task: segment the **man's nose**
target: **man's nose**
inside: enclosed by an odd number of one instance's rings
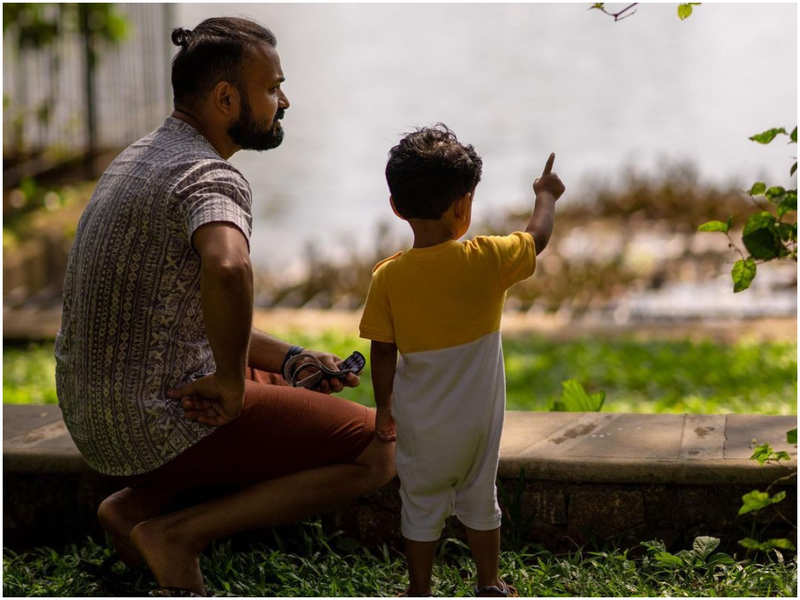
[[[290,107],[290,103],[288,98],[285,93],[281,90],[280,89],[279,105],[281,108],[286,109]]]

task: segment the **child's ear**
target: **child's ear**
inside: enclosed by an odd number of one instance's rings
[[[406,220],[399,212],[396,207],[392,196],[391,195],[389,199],[391,207],[393,211],[396,216],[403,220]]]
[[[458,218],[462,218],[468,212],[469,208],[472,198],[472,193],[468,192],[463,196],[459,198],[455,201],[453,206],[454,210],[454,215]]]

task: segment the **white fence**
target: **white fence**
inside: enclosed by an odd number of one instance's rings
[[[88,101],[85,81],[87,64],[82,37],[77,33],[66,35],[52,45],[41,50],[19,49],[14,35],[3,36],[3,160],[24,156],[46,156],[57,162],[60,157],[73,157],[89,151]],[[116,46],[98,42],[98,63],[95,70],[96,149],[121,148],[158,126],[171,108],[170,62],[177,49],[170,41],[173,8],[166,4],[122,4],[116,6],[129,22],[128,37]]]

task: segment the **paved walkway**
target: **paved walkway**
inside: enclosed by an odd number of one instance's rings
[[[755,484],[769,482],[797,466],[797,448],[786,442],[786,432],[796,426],[797,418],[792,416],[526,412],[508,411],[501,447],[500,477],[517,477],[522,469],[527,478],[560,481],[626,483],[720,483]],[[81,472],[88,469],[65,429],[59,407],[51,405],[3,405],[3,444],[4,468],[7,472],[54,473]],[[750,459],[754,445],[768,442],[776,451],[784,450],[790,454],[792,461],[761,465]]]

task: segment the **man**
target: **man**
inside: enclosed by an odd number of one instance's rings
[[[280,87],[284,79],[273,33],[245,19],[215,18],[204,21],[193,31],[176,28],[171,39],[181,47],[172,65],[175,110],[162,127],[126,148],[105,171],[80,221],[65,278],[63,317],[55,348],[59,402],[70,434],[89,464],[102,473],[118,476],[125,487],[101,502],[97,515],[123,559],[132,563],[144,557],[164,593],[205,591],[197,556],[211,540],[243,530],[289,522],[377,488],[394,477],[394,445],[374,438],[374,411],[326,393],[343,389],[336,377],[321,381],[318,391],[288,387],[278,374],[286,360],[301,349],[252,329],[253,279],[248,247],[252,221],[250,185],[226,159],[241,149],[265,150],[279,146],[284,135],[280,120],[290,103]],[[167,515],[162,512],[179,491],[208,485],[235,485],[238,492]],[[339,358],[324,352],[311,353],[334,370]],[[344,384],[358,386],[358,378],[350,373]]]

